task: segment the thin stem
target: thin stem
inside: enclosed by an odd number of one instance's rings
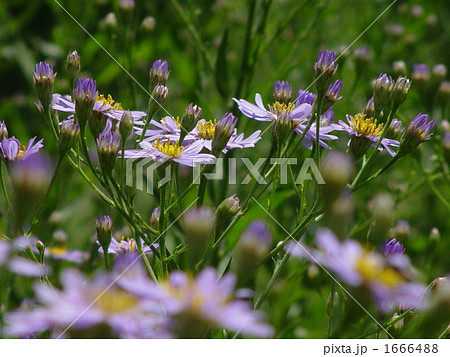
[[[9,197],[6,186],[6,183],[4,175],[3,166],[4,162],[0,162],[0,177],[2,189],[4,195],[8,208],[11,208],[11,205]],[[5,165],[6,167],[6,164]]]

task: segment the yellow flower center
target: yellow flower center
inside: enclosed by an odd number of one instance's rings
[[[168,156],[175,158],[179,157],[182,153],[184,149],[184,147],[179,145],[179,143],[177,140],[173,145],[168,139],[165,143],[161,143],[161,139],[157,139],[152,145],[154,147],[162,153]]]
[[[212,121],[206,121],[202,123],[199,123],[197,127],[198,133],[200,137],[207,140],[211,140],[213,137],[215,132],[216,120]]]
[[[53,247],[49,248],[50,253],[54,255],[59,255],[66,254],[68,251],[67,247],[64,245],[60,245]]]
[[[114,101],[111,95],[108,94],[108,96],[106,99],[104,95],[101,95],[97,96],[96,101],[100,101],[104,104],[102,105],[110,105],[111,109],[116,110],[123,110],[121,103]]]
[[[117,313],[125,311],[135,307],[137,303],[137,299],[129,293],[122,290],[115,289],[117,290],[108,290],[104,292],[100,291],[99,290],[99,294],[93,297],[94,299],[100,296],[96,301],[97,307],[103,311],[107,313]]]
[[[383,124],[378,124],[376,119],[370,118],[366,118],[366,115],[360,113],[355,115],[352,119],[352,129],[356,132],[362,135],[367,136],[371,136],[376,137],[380,136],[383,130]]]
[[[129,245],[129,250],[132,251],[136,250],[137,248],[135,240],[128,238],[122,237],[120,242],[119,245],[121,248],[126,249],[126,248],[122,242],[122,241],[126,241]]]
[[[18,159],[23,156],[26,152],[27,151],[25,146],[21,144],[20,143],[20,147],[17,155],[17,159]]]
[[[270,104],[268,105],[270,112],[278,116],[282,114],[283,113],[285,113],[293,111],[295,109],[295,105],[296,104],[292,103],[285,104],[277,101],[272,104]]]
[[[377,281],[389,287],[394,287],[403,282],[404,278],[396,271],[389,267],[384,267],[382,259],[377,255],[373,253],[364,253],[356,260],[356,269],[359,273],[365,282],[370,282]]]

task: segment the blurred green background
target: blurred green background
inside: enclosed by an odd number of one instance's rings
[[[56,147],[46,126],[36,109],[32,75],[35,63],[45,60],[52,64],[58,74],[55,84],[55,92],[66,94],[69,86],[64,67],[67,53],[76,49],[81,56],[83,75],[95,78],[100,93],[110,94],[127,109],[146,110],[148,98],[146,93],[108,54],[129,71],[144,88],[148,88],[148,73],[153,61],[163,59],[168,61],[171,73],[168,83],[170,94],[165,107],[173,116],[181,115],[187,104],[193,102],[202,106],[206,119],[219,118],[227,111],[238,113],[231,100],[234,96],[252,101],[255,93],[261,93],[267,103],[271,98],[272,85],[275,80],[289,80],[296,90],[308,87],[314,78],[313,64],[320,50],[329,49],[339,52],[354,41],[392,2],[383,0],[368,1],[352,0],[321,1],[317,0],[234,0],[136,1],[133,10],[121,9],[117,0],[59,0],[60,5],[53,0],[0,0],[0,120],[6,122],[10,133],[23,142],[34,136],[44,137],[48,154],[56,158]],[[394,61],[404,60],[410,78],[413,63],[450,65],[450,2],[446,0],[424,1],[398,1],[341,57],[337,78],[344,80],[343,99],[335,105],[335,121],[362,110],[371,95],[371,82],[381,71],[395,76],[392,66]],[[424,176],[411,156],[403,160],[385,175],[355,194],[356,200],[355,222],[364,223],[370,218],[367,202],[378,192],[387,192],[399,198],[393,213],[394,223],[399,219],[410,222],[411,231],[403,242],[417,267],[426,273],[426,279],[447,273],[450,269],[448,254],[436,254],[450,251],[450,214],[426,183],[409,195],[404,193]],[[95,230],[94,221],[99,214],[114,214],[116,227],[120,227],[120,218],[103,204],[80,178],[65,163],[45,208],[43,218],[36,228],[36,235],[45,241],[58,230],[63,229],[67,233],[69,246],[88,250]],[[438,83],[433,83],[426,96],[414,85],[398,116],[407,124],[418,112],[425,112],[438,122],[433,139],[415,154],[428,170],[440,164],[436,154],[440,149],[445,115],[434,97]],[[290,186],[279,191],[277,217],[288,230],[295,225],[297,202]],[[235,153],[236,157],[247,156],[254,161],[267,153],[271,137],[267,133],[254,149]],[[371,58],[362,71],[357,72],[353,51],[362,46],[370,46]],[[255,204],[229,235],[236,237],[252,219],[260,217],[262,212]],[[136,199],[143,216],[148,216],[156,204],[151,196],[139,193]],[[239,129],[248,134],[266,125],[240,116]],[[301,291],[288,293],[281,282],[266,302],[276,301],[277,294],[302,300]],[[273,324],[283,326],[287,305],[274,305]],[[441,238],[437,245],[429,243],[429,233],[434,226],[440,230]],[[248,186],[228,187],[227,195],[237,192],[241,197],[249,190]],[[449,186],[437,180],[436,189],[449,200]],[[285,239],[285,233],[273,223],[276,240]],[[306,331],[289,331],[290,336],[309,336]],[[336,147],[345,148],[347,139],[341,135]],[[285,278],[295,280],[295,274],[303,274],[306,264],[301,264],[303,268]],[[0,226],[6,231],[8,217],[4,215]],[[308,155],[305,149],[298,153],[300,159]],[[80,25],[96,39],[98,44],[82,29]],[[377,164],[387,160],[384,153]],[[324,309],[321,299],[316,309]],[[317,321],[319,329],[325,321]],[[365,237],[362,231],[357,237]]]

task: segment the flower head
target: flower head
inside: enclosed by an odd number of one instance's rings
[[[369,290],[375,303],[380,311],[387,312],[396,307],[409,308],[422,307],[426,288],[422,284],[412,281],[408,278],[411,274],[412,270],[409,260],[404,254],[394,254],[384,255],[374,251],[370,251],[362,247],[357,241],[349,240],[341,243],[329,229],[322,229],[317,232],[316,243],[320,250],[311,249],[299,243],[292,243],[288,248],[289,253],[300,258],[305,258],[321,265],[349,285]]]
[[[378,123],[376,119],[369,118],[364,114],[357,114],[354,116],[346,115],[348,124],[340,120],[339,122],[340,127],[336,126],[336,130],[346,131],[351,137],[349,145],[353,154],[358,158],[365,154],[369,147],[370,146],[374,146],[378,142],[379,138],[383,131],[384,125]],[[384,149],[393,157],[396,153],[389,147],[392,146],[396,147],[399,145],[398,141],[390,139],[383,138],[379,147],[380,151]]]
[[[326,111],[338,101],[343,98],[339,94],[343,86],[343,82],[339,80],[338,80],[329,86],[329,87],[326,93],[325,94],[325,98],[323,107],[323,111]]]
[[[423,142],[429,140],[431,136],[430,132],[435,124],[435,120],[429,120],[429,116],[426,114],[418,114],[411,122],[406,129],[400,143],[399,151],[399,155],[405,155],[409,153],[419,146]]]
[[[14,162],[19,160],[23,160],[32,155],[36,154],[43,146],[43,139],[40,140],[35,144],[36,137],[29,140],[27,147],[21,144],[14,136],[10,138],[5,138],[1,141],[0,146],[1,153],[3,160],[7,163]]]
[[[336,72],[338,67],[336,63],[336,55],[334,52],[326,50],[327,51],[321,51],[318,56],[317,60],[314,64],[314,68],[316,76],[316,86],[319,93],[325,94],[325,92],[330,83],[332,78]]]
[[[45,62],[41,62],[35,65],[35,69],[33,73],[33,78],[37,97],[42,104],[44,108],[48,108],[50,104],[53,92],[53,84],[56,76],[51,65]]]
[[[153,63],[149,74],[150,76],[150,81],[152,90],[154,89],[157,84],[165,85],[166,82],[169,76],[170,72],[168,69],[168,65],[167,61],[162,60],[158,60]]]
[[[291,102],[292,94],[292,86],[289,82],[283,81],[277,81],[274,83],[273,92],[273,97],[274,101],[280,103],[287,104]]]
[[[381,248],[381,251],[384,256],[399,254],[404,254],[405,250],[404,246],[400,243],[399,243],[395,238],[390,240],[385,240]]]

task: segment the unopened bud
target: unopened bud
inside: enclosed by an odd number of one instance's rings
[[[165,85],[169,76],[170,72],[168,69],[168,65],[167,61],[161,60],[156,60],[152,65],[152,67],[149,74],[150,76],[150,87],[152,91],[156,86],[158,84]]]
[[[339,95],[343,85],[343,81],[338,80],[331,84],[326,93],[322,108],[322,112],[324,113],[338,101],[343,97]]]
[[[215,213],[215,216],[216,224],[225,222],[226,220],[230,218],[239,211],[241,207],[240,205],[240,201],[236,194],[232,194],[234,195],[230,196],[221,202],[218,207]]]
[[[288,104],[291,102],[292,96],[292,86],[289,82],[285,81],[275,81],[273,88],[273,98],[275,102],[278,102],[284,104]]]
[[[77,51],[73,51],[68,53],[65,66],[70,82],[73,83],[75,79],[76,78],[77,78],[80,71],[81,65],[81,58]]]
[[[212,154],[217,157],[226,146],[232,135],[235,129],[237,123],[237,119],[234,115],[230,113],[226,113],[217,123],[215,128],[215,132],[213,137],[211,147],[212,145]]]
[[[105,215],[103,215],[98,217],[96,221],[96,225],[97,239],[103,249],[104,252],[107,252],[112,238],[112,234],[113,224],[112,220],[109,216]]]
[[[386,135],[389,138],[393,139],[397,139],[403,133],[404,129],[403,125],[401,121],[397,119],[393,119],[390,125]]]
[[[149,112],[152,113],[156,113],[163,105],[167,99],[169,93],[169,89],[165,85],[159,84],[157,84],[154,88],[152,93],[152,97],[150,99],[150,107]]]
[[[158,230],[160,217],[160,207],[156,207],[152,212],[151,216],[150,217],[150,225],[153,229]]]
[[[273,126],[272,134],[274,139],[280,148],[284,142],[288,139],[293,129],[292,120],[290,112],[284,111],[278,115],[278,117]]]
[[[366,117],[369,118],[373,118],[374,116],[375,107],[374,104],[373,97],[369,99],[365,107],[364,115],[365,113],[366,115]]]
[[[208,245],[210,236],[214,228],[215,222],[214,217],[214,213],[210,208],[204,207],[200,207],[192,209],[185,213],[182,219],[185,233],[186,245],[187,245],[191,264],[197,263],[205,251]]]
[[[324,95],[331,81],[337,70],[336,58],[336,54],[331,51],[324,51],[319,53],[318,58],[314,65],[314,68],[316,76],[316,87],[319,94]]]
[[[398,108],[405,100],[411,85],[411,81],[408,79],[404,77],[398,77],[392,88],[392,96],[391,94],[392,101],[392,105],[394,109]]]
[[[374,87],[373,97],[375,109],[375,119],[380,120],[380,114],[383,110],[384,112],[389,111],[392,103],[391,100],[391,95],[393,88],[394,83],[391,77],[386,74],[380,74],[375,82]]]
[[[3,139],[8,138],[8,130],[6,125],[4,121],[0,122],[0,143]]]
[[[198,106],[191,103],[186,108],[183,115],[181,120],[181,124],[182,130],[186,133],[187,133],[194,129],[196,125],[202,114],[202,109]]]
[[[255,272],[260,261],[267,256],[272,245],[272,235],[265,223],[262,221],[253,221],[244,232],[240,238],[235,249],[235,258],[233,261],[233,267],[239,279],[243,282]]]
[[[122,115],[119,125],[119,132],[122,139],[125,140],[131,135],[133,130],[134,120],[132,114],[127,109]]]
[[[72,96],[75,103],[75,109],[76,119],[80,126],[81,132],[85,133],[84,132],[84,128],[88,120],[91,118],[93,110],[94,105],[97,98],[96,82],[90,78],[78,78],[76,81],[75,88]]]
[[[433,227],[430,232],[429,237],[430,240],[435,241],[439,241],[441,237],[441,235],[439,229],[435,227]]]
[[[58,143],[58,147],[60,155],[65,155],[69,149],[71,149],[80,135],[80,127],[78,123],[76,123],[74,119],[70,119],[61,123],[59,140]]]
[[[110,174],[114,168],[115,162],[117,158],[120,148],[121,141],[120,137],[116,132],[107,131],[100,134],[96,141],[99,160],[102,169],[106,174]]]
[[[53,86],[56,75],[53,71],[52,66],[45,62],[41,62],[38,64],[36,64],[33,74],[33,78],[35,87],[36,95],[41,104],[45,110],[50,106],[51,101],[53,93]]]

